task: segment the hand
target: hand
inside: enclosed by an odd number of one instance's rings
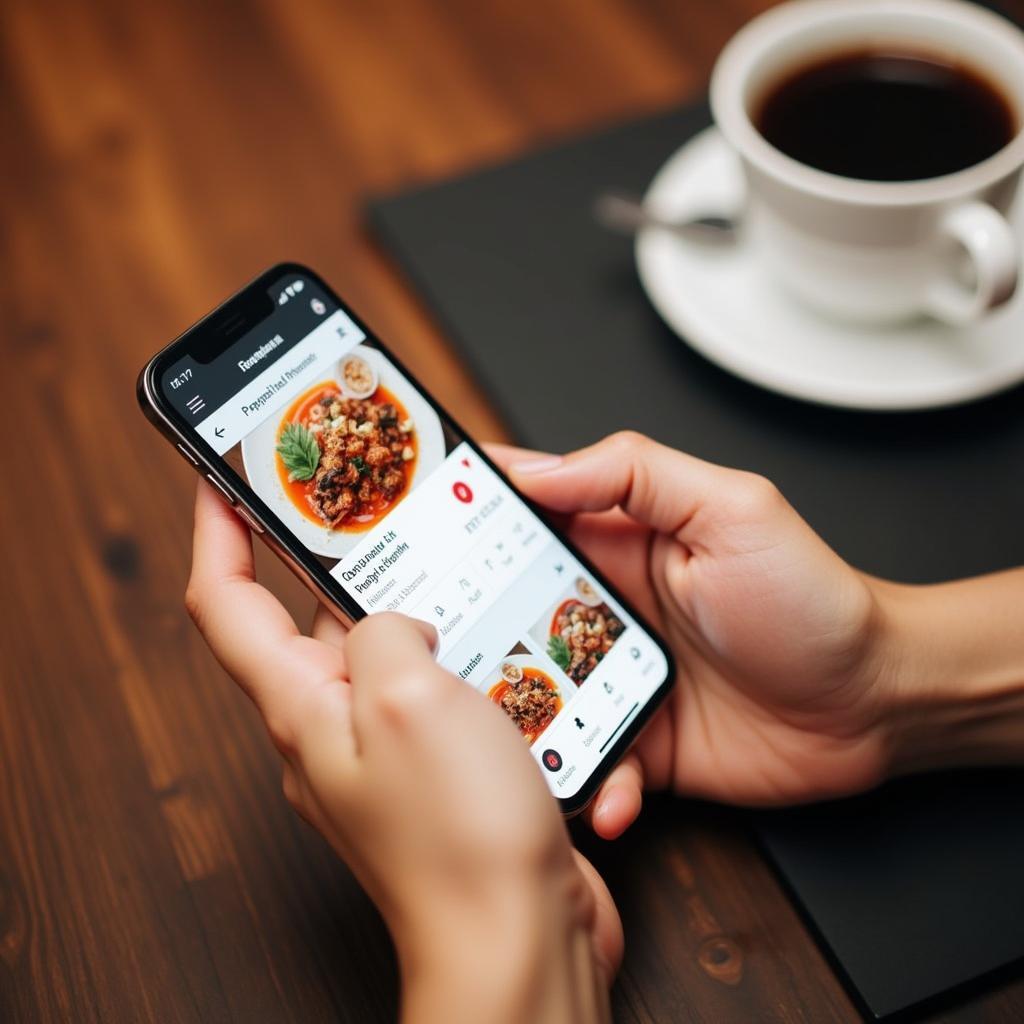
[[[638,815],[644,786],[744,804],[771,805],[836,796],[870,787],[885,775],[887,762],[878,653],[882,620],[872,583],[833,553],[765,478],[709,464],[632,433],[620,433],[564,458],[498,447],[490,452],[524,494],[567,518],[568,534],[667,640],[678,659],[678,683],[668,702],[601,789],[591,814],[595,831],[609,839],[621,833]]]
[[[284,789],[289,800],[344,858],[379,907],[395,941],[404,978],[404,1015],[407,1020],[595,1020],[607,1015],[607,988],[622,955],[621,925],[609,894],[593,868],[572,849],[557,807],[518,732],[497,707],[437,665],[432,656],[433,629],[399,615],[371,615],[348,634],[330,614],[318,612],[311,636],[302,635],[282,605],[255,581],[249,530],[204,482],[197,493],[193,570],[185,603],[218,660],[255,702],[284,761]]]

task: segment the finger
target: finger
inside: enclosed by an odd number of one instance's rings
[[[550,456],[547,453],[502,443],[487,443],[482,446],[485,452],[503,472],[507,472],[510,466],[518,462],[523,462]]]
[[[582,513],[573,517],[565,530],[569,538],[598,569],[602,571],[614,587],[629,598],[641,615],[650,621],[656,621],[660,613],[656,595],[651,586],[648,553],[651,533],[649,528],[632,519],[619,509],[598,513]]]
[[[628,594],[645,617],[652,618],[658,614],[657,603],[650,589],[646,565],[647,530],[618,508],[604,512],[571,516],[562,514],[557,517],[558,523],[583,553],[603,571],[616,588]],[[549,454],[504,444],[486,444],[485,451],[506,474],[511,466],[542,458],[552,458]]]
[[[314,614],[311,630],[311,636],[317,640],[330,645],[340,651],[344,650],[344,644],[348,634],[348,629],[328,607],[318,601]]]
[[[319,814],[325,821],[329,818],[319,806],[315,789],[304,782],[310,777],[330,781],[332,786],[341,787],[353,779],[357,756],[357,745],[354,733],[351,685],[337,674],[318,672],[315,663],[311,668],[311,675],[316,681],[294,691],[287,707],[287,723],[291,730],[291,743],[281,752],[302,769],[298,774],[307,815]],[[336,649],[326,644],[318,644],[320,651],[338,655]],[[300,638],[308,644],[316,642],[307,638]]]
[[[641,810],[644,775],[640,760],[636,753],[631,750],[612,772],[600,789],[589,814],[591,826],[598,835],[608,840],[617,838],[636,820]]]
[[[395,613],[384,612],[368,616],[351,630],[346,641],[346,659],[353,690],[353,720],[358,744],[373,738],[382,722],[406,726],[422,714],[423,708],[437,703],[451,687],[459,685],[453,676],[441,669],[433,658],[437,632],[427,623]]]
[[[639,434],[623,432],[610,436],[592,446],[565,456],[547,455],[511,460],[508,467],[509,478],[529,497],[548,508],[563,512],[600,511],[620,506],[633,518],[661,532],[677,533],[690,521],[725,470],[657,443]]]
[[[595,904],[592,934],[599,962],[605,974],[605,983],[610,986],[621,965],[624,949],[624,935],[620,916],[604,880],[590,862],[574,848],[573,854],[579,869],[593,892]]]
[[[280,659],[282,650],[299,632],[295,623],[280,602],[267,590],[255,582],[250,531],[206,482],[200,480],[196,499],[192,570],[186,594],[186,604],[197,626],[220,663],[232,675],[266,715],[273,691],[285,683],[274,669]]]
[[[508,475],[509,468],[513,463],[522,462],[528,462],[541,458],[558,458],[545,453],[514,446],[494,443],[488,443],[483,446],[484,450],[501,471]],[[548,509],[545,518],[549,523],[564,531],[568,531],[573,523],[571,514],[560,512],[554,512]]]

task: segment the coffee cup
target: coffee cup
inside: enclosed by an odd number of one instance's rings
[[[926,314],[953,325],[969,324],[1008,302],[1016,288],[1020,259],[1016,234],[1007,219],[1024,161],[1024,35],[1004,18],[959,0],[793,0],[754,19],[725,46],[712,73],[711,104],[716,125],[739,158],[748,185],[742,230],[753,255],[792,295],[829,316],[867,323],[893,322]],[[895,59],[913,79],[897,100],[885,84]],[[855,128],[863,145],[852,147],[846,134]],[[856,63],[875,60],[874,70]]]

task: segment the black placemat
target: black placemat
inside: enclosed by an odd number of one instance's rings
[[[641,191],[668,156],[709,119],[702,104],[634,122],[453,181],[373,203],[371,222],[427,299],[519,440],[540,449],[567,450],[625,426],[705,458],[762,472],[775,480],[804,516],[842,555],[864,570],[904,581],[935,581],[1024,563],[1024,389],[959,409],[913,414],[865,414],[819,407],[775,396],[733,378],[695,354],[664,326],[639,288],[630,242],[596,228],[589,213],[594,196],[609,184]],[[787,882],[871,1012],[889,1014],[1024,956],[1024,784],[1010,772],[984,776],[962,775],[901,784],[853,802],[758,817],[757,828]]]

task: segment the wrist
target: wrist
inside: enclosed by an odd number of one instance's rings
[[[877,674],[881,708],[879,725],[887,754],[888,774],[895,776],[938,768],[1024,762],[1024,628],[1019,611],[1024,574],[1017,572],[930,586],[914,586],[872,581],[880,616]]]
[[[606,983],[595,960],[589,926],[578,910],[579,900],[559,882],[496,879],[488,893],[475,892],[426,903],[414,917],[393,928],[403,980],[403,1021],[407,1024],[444,1019],[449,1022],[486,1020],[499,1024],[528,1020],[568,1022],[601,1020],[607,997]]]

